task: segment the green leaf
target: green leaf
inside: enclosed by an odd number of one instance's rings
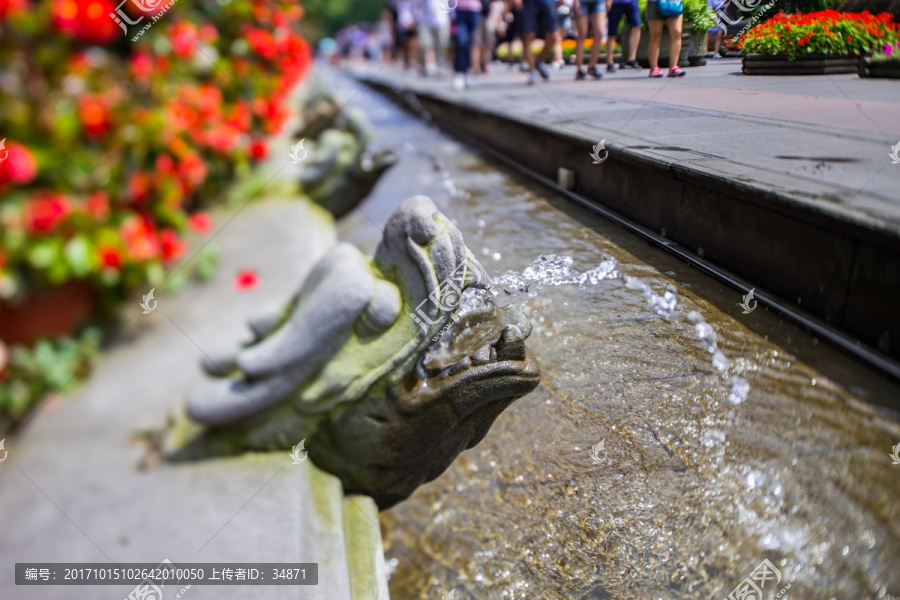
[[[93,251],[93,244],[83,235],[77,235],[67,243],[64,250],[64,254],[71,268],[73,274],[77,277],[83,277],[92,271],[96,266],[96,255]]]
[[[30,264],[37,269],[45,269],[54,263],[60,255],[62,244],[62,240],[55,238],[41,239],[31,247],[28,252],[28,259]]]

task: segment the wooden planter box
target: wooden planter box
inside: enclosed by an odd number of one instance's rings
[[[889,78],[900,79],[900,60],[873,60],[871,57],[863,56],[859,58],[858,73],[859,77],[882,78]]]
[[[95,315],[96,299],[91,285],[84,281],[71,281],[63,285],[49,288],[34,293],[14,304],[0,302],[0,339],[9,344],[29,344],[42,337],[53,337],[69,335],[81,325],[89,321]]]
[[[706,64],[706,54],[708,31],[694,32],[690,23],[684,23],[682,33],[682,45],[678,62],[679,67],[702,66]],[[650,35],[649,31],[642,30],[636,56],[638,63],[645,68],[650,68],[648,50]],[[669,44],[668,29],[665,29],[660,44],[660,49],[658,63],[664,70],[668,68],[669,50]],[[630,27],[624,22],[619,31],[617,39],[622,46],[622,63],[626,60],[629,53],[629,39]]]
[[[747,54],[743,56],[742,71],[745,75],[815,75],[849,73],[859,72],[859,56],[841,56],[811,55],[800,57],[792,61],[783,55]]]

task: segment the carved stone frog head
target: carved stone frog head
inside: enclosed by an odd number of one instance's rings
[[[322,258],[282,311],[250,322],[256,338],[238,351],[204,362],[208,372],[222,378],[189,398],[187,414],[207,429],[173,456],[183,458],[257,450],[287,449],[308,436],[306,447],[315,463],[342,478],[348,492],[368,493],[384,508],[408,496],[419,485],[443,472],[459,452],[481,440],[496,417],[510,403],[538,386],[539,366],[523,344],[532,327],[521,312],[509,308],[499,311],[487,304],[460,321],[456,316],[464,292],[489,286],[489,277],[465,246],[460,232],[426,197],[418,196],[405,201],[390,218],[374,258],[366,257],[350,244],[339,244]]]

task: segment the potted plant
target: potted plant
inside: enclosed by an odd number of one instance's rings
[[[682,34],[682,45],[678,63],[681,67],[705,65],[708,31],[715,26],[714,12],[709,8],[707,0],[684,0],[684,14]],[[639,0],[641,12],[642,28],[641,36],[637,51],[636,58],[643,67],[649,67],[649,59],[648,48],[650,35],[646,17],[646,0]],[[620,26],[617,39],[622,41],[622,57],[628,56],[629,30],[627,23],[623,22]],[[667,61],[669,54],[668,41],[665,35],[660,45],[659,58],[661,62]]]
[[[14,83],[0,90],[0,132],[0,165],[0,315],[0,339],[23,344],[44,335],[64,334],[137,289],[147,290],[170,279],[165,273],[187,250],[184,236],[190,229],[201,233],[209,226],[202,209],[266,154],[264,137],[279,129],[289,114],[287,90],[304,75],[311,59],[307,44],[298,34],[286,28],[284,35],[274,36],[266,28],[273,18],[290,25],[303,13],[289,2],[236,0],[214,12],[186,8],[166,14],[156,22],[140,17],[153,26],[153,36],[139,37],[108,17],[117,10],[115,0],[97,0],[94,4],[44,1],[0,3],[0,76]]]
[[[743,36],[739,45],[744,54],[742,71],[749,75],[793,75],[850,73],[859,71],[860,57],[888,44],[895,44],[898,40],[898,25],[893,22],[890,14],[848,13],[827,10],[808,14],[785,15],[780,13],[764,23],[756,26]]]
[[[858,73],[860,77],[887,78],[900,78],[900,41],[893,44],[889,43],[878,49],[870,56],[860,56],[859,69]]]

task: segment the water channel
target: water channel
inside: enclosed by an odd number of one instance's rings
[[[541,387],[506,410],[480,445],[463,453],[445,474],[381,516],[392,598],[440,598],[455,589],[454,599],[548,598],[724,599],[766,558],[778,570],[780,579],[764,581],[764,598],[900,598],[900,465],[892,466],[891,448],[900,441],[899,386],[762,307],[743,315],[741,294],[551,191],[506,170],[367,89],[345,78],[330,76],[337,93],[368,114],[375,128],[374,145],[394,147],[400,160],[360,208],[339,224],[340,235],[371,253],[381,234],[379,227],[402,200],[415,193],[427,194],[459,226],[467,243],[494,279],[497,301],[522,303],[535,326],[527,344],[542,365]],[[593,279],[572,276],[593,270]]]

